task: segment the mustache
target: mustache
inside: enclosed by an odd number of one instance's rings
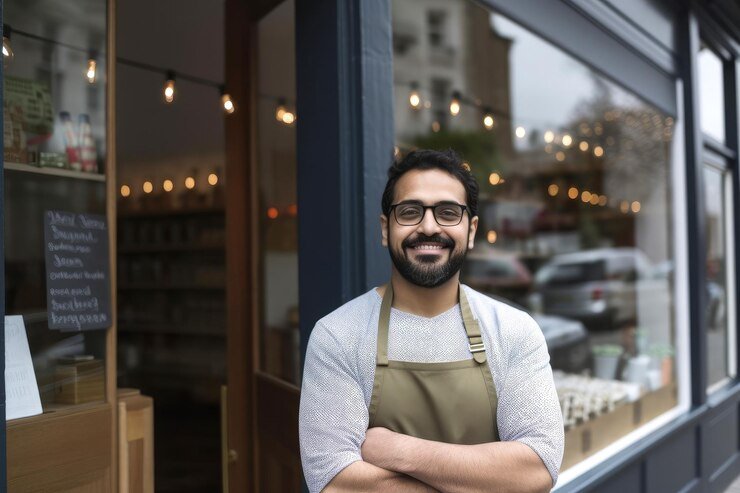
[[[438,234],[428,236],[421,234],[413,238],[408,238],[401,243],[404,248],[413,248],[421,244],[426,243],[435,243],[445,247],[453,248],[455,244],[453,240],[444,237]]]

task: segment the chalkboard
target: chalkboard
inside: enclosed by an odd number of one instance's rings
[[[109,328],[111,324],[108,231],[106,218],[100,215],[72,213],[61,211],[45,211],[45,227],[47,307],[49,328],[64,331],[79,331]]]

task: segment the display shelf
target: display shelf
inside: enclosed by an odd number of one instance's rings
[[[119,325],[119,335],[124,334],[136,334],[159,335],[189,336],[200,337],[226,338],[225,332],[210,332],[201,330],[185,329],[181,327],[177,327],[172,325],[165,325],[134,324],[128,325]]]
[[[5,162],[4,165],[4,169],[6,170],[43,175],[63,177],[66,178],[86,180],[100,182],[106,182],[106,177],[102,174],[55,168],[43,168],[21,163]]]
[[[119,284],[117,289],[125,291],[133,291],[137,290],[146,291],[158,290],[173,291],[200,291],[204,290],[209,291],[221,291],[226,289],[225,285],[221,284],[189,284],[177,285],[171,284],[167,285],[163,284]]]
[[[202,244],[194,243],[192,244],[181,244],[159,245],[124,246],[119,246],[118,251],[119,254],[134,254],[157,253],[188,252],[201,252],[220,251],[225,250],[225,243]]]
[[[170,218],[180,216],[186,216],[209,215],[217,214],[222,215],[226,213],[223,207],[204,207],[202,208],[172,208],[153,210],[120,210],[118,214],[118,219],[141,219]]]

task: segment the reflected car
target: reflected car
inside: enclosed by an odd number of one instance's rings
[[[529,313],[538,324],[544,335],[550,357],[551,368],[573,373],[579,373],[590,366],[590,341],[588,332],[582,322],[564,317],[532,312],[514,302],[499,296],[487,294],[489,297]]]
[[[590,328],[597,329],[613,329],[625,324],[634,323],[637,318],[637,281],[650,271],[650,263],[645,255],[637,248],[603,248],[553,256],[535,275],[533,290],[529,297],[530,306],[538,307],[542,312],[580,320]]]
[[[518,258],[515,254],[505,253],[491,249],[472,250],[467,256],[461,274],[463,282],[476,290],[487,293],[493,293],[503,298],[517,301],[522,300],[532,287],[532,276],[530,271]]]

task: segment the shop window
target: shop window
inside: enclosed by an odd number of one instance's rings
[[[729,280],[730,272],[730,263],[727,231],[731,230],[731,188],[730,173],[718,166],[710,158],[703,168],[705,196],[706,280],[705,289],[706,309],[705,318],[707,330],[707,360],[708,384],[710,389],[716,388],[735,374],[733,349],[734,341],[730,321],[735,309],[729,304],[728,289],[731,285]]]
[[[395,141],[401,153],[415,148],[456,149],[470,166],[481,186],[478,237],[463,269],[462,281],[475,289],[531,313],[545,335],[564,418],[566,441],[562,470],[569,469],[677,405],[676,328],[674,321],[674,222],[670,184],[674,132],[680,122],[515,23],[469,0],[446,1],[448,44],[457,47],[447,66],[396,52],[394,61]],[[393,23],[423,38],[433,27],[425,21],[424,9],[436,1],[393,2]],[[413,85],[421,96],[418,106],[409,105],[409,88]],[[450,80],[449,86],[443,87],[438,80]]]
[[[725,142],[724,96],[723,65],[722,59],[703,42],[698,55],[698,68],[697,72],[698,78],[701,129],[707,135],[721,143]]]
[[[259,249],[261,321],[261,369],[297,385],[300,381],[298,311],[298,256],[296,154],[296,112],[294,3],[287,0],[258,22],[258,30],[257,163],[259,190]]]

